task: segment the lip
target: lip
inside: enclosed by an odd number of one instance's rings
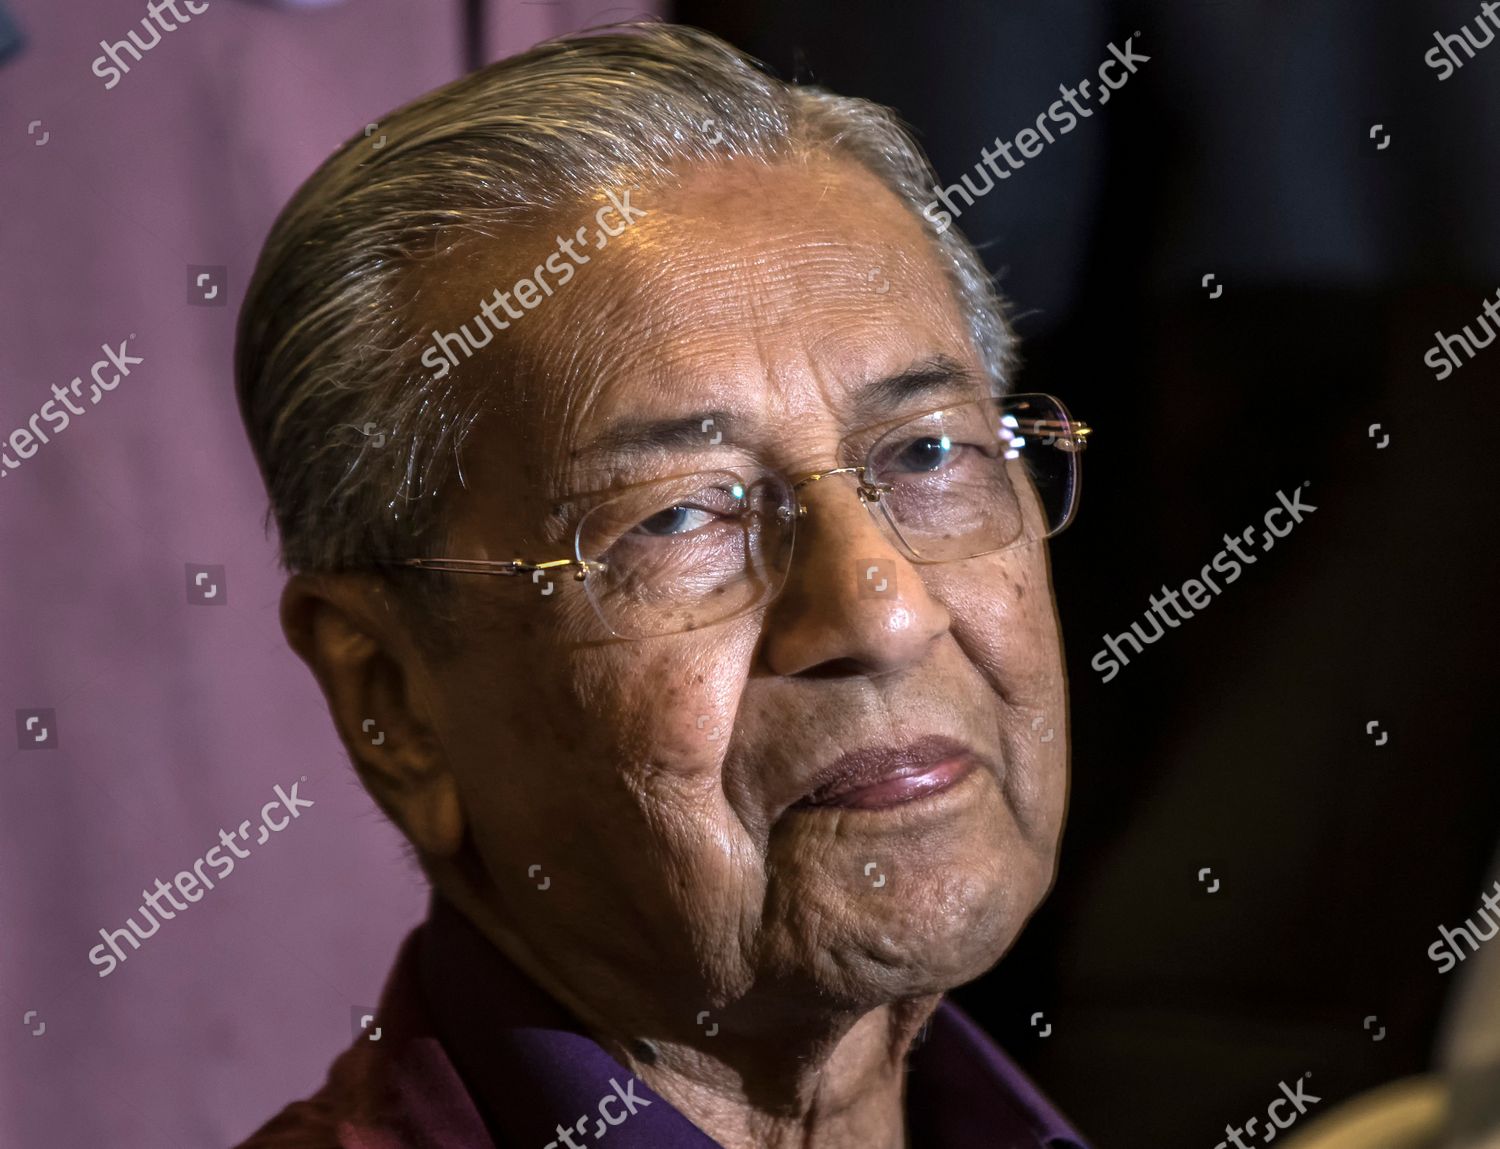
[[[982,759],[969,745],[954,739],[934,734],[901,746],[875,746],[847,752],[816,774],[809,793],[795,804],[795,808],[886,809],[939,792],[959,783],[981,765]]]

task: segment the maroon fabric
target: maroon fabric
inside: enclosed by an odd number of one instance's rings
[[[237,1149],[558,1149],[606,1140],[612,1149],[713,1149],[717,1143],[603,1050],[566,1011],[526,977],[446,903],[436,899],[429,921],[405,941],[370,1032],[335,1062],[320,1093],[285,1109]],[[907,1114],[912,1143],[927,1149],[1088,1149],[1087,1145],[1019,1069],[956,1006],[944,1000],[909,1060]]]

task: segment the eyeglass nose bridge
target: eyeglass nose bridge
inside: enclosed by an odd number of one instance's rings
[[[870,504],[879,503],[882,494],[893,489],[892,485],[870,481],[866,477],[867,468],[862,465],[836,468],[821,472],[811,472],[791,484],[791,490],[796,493],[804,486],[829,476],[848,473],[856,475],[858,480],[856,492],[862,503]],[[798,497],[797,502],[797,515],[800,519],[807,514],[807,507]]]

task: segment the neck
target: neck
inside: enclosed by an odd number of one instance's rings
[[[753,1002],[738,1003],[714,1033],[688,1044],[671,1041],[623,1042],[596,1034],[595,1040],[726,1149],[898,1149],[905,1147],[904,1094],[907,1056],[941,998],[933,995],[855,1012],[808,1019],[796,1027],[778,1026],[774,1032],[748,1033],[732,1027],[735,1014],[758,1009]]]
[[[447,895],[505,955],[582,1023],[598,1044],[725,1149],[903,1149],[907,1144],[904,1114],[906,1059],[940,1002],[942,994],[929,994],[864,1008],[824,1009],[786,1004],[791,995],[774,995],[777,1000],[746,996],[690,1027],[681,1024],[682,1002],[630,1002],[622,1017],[611,1017],[598,1000],[582,997],[519,937],[499,923],[482,901],[456,891]],[[610,981],[607,971],[597,970],[589,982]],[[623,1001],[625,994],[607,993],[605,1001]]]

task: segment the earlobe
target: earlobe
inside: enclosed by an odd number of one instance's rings
[[[452,773],[444,769],[430,778],[421,795],[413,798],[409,812],[409,822],[404,828],[408,837],[420,851],[434,858],[451,859],[460,851],[464,834],[464,820],[462,807]]]

